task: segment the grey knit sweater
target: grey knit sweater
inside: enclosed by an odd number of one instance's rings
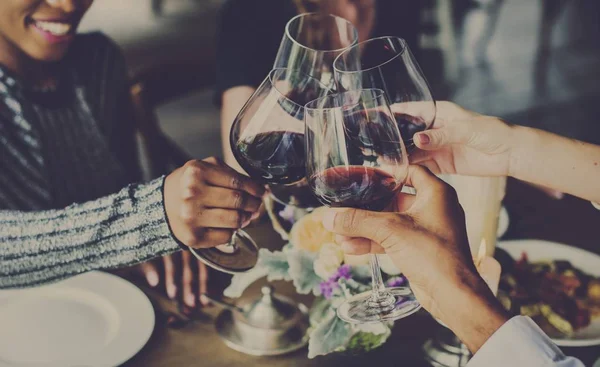
[[[0,65],[0,288],[9,288],[33,286],[58,280],[90,270],[129,266],[179,249],[168,227],[164,211],[162,189],[164,177],[145,184],[131,184],[139,178],[124,59],[116,46],[102,34],[78,35],[68,54],[58,67],[61,72],[56,90],[46,91],[30,89]]]

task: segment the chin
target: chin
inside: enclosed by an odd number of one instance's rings
[[[40,62],[57,62],[63,59],[67,53],[69,48],[68,46],[64,46],[60,47],[53,47],[50,49],[39,49],[31,50],[31,52],[27,52],[30,58]]]

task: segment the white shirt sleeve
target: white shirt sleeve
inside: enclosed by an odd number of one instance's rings
[[[521,316],[515,316],[507,322],[494,333],[471,359],[466,367],[505,367],[509,366],[546,367],[585,367],[580,360],[570,357],[566,357],[550,339],[529,317]]]

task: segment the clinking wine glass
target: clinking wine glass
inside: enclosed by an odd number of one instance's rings
[[[358,33],[354,25],[345,19],[334,15],[321,13],[302,13],[290,19],[286,25],[284,34],[274,62],[273,68],[285,68],[302,72],[318,80],[329,88],[334,87],[333,72],[333,62],[341,53],[358,42]]]
[[[413,135],[418,132],[431,128],[436,114],[436,105],[427,81],[420,67],[405,40],[395,37],[379,37],[359,43],[349,48],[340,54],[334,62],[334,71],[337,89],[340,92],[365,88],[371,88],[382,89],[385,93],[403,138],[409,154],[414,153]]]
[[[309,101],[325,95],[330,91],[317,80],[303,73],[286,69],[273,69],[240,111],[234,121],[230,135],[230,144],[235,157],[238,162],[252,178],[273,186],[293,185],[306,177],[304,129],[304,105]],[[208,265],[221,271],[229,273],[238,273],[247,271],[254,267],[258,258],[258,246],[244,230],[237,230],[229,244],[207,249],[191,249],[193,254]]]
[[[335,87],[333,75],[333,63],[337,56],[358,42],[358,33],[354,25],[345,19],[334,15],[322,13],[304,13],[296,16],[288,21],[274,63],[274,68],[284,68],[299,71],[318,80],[327,87],[331,89]],[[306,180],[302,180],[293,185],[280,185],[271,187],[271,197],[281,204],[306,209],[317,207],[319,203],[310,192]]]
[[[394,197],[401,189],[407,177],[408,165],[407,154],[397,125],[382,90],[374,89],[365,89],[326,96],[308,103],[305,112],[306,127],[307,175],[310,187],[317,198],[325,205],[332,207],[349,207],[377,211],[382,211],[392,202]],[[420,306],[409,287],[386,288],[383,283],[377,255],[371,254],[372,290],[348,298],[337,310],[338,316],[346,322],[355,323],[366,323],[396,320],[407,316],[419,310]]]

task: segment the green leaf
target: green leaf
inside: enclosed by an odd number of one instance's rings
[[[231,298],[236,298],[241,296],[246,288],[259,279],[266,276],[268,281],[281,280],[290,280],[289,271],[289,266],[286,254],[280,251],[272,252],[266,249],[260,249],[257,264],[253,269],[245,273],[234,275],[230,284],[224,291],[224,295]]]
[[[317,325],[309,335],[308,358],[313,358],[320,355],[325,355],[339,350],[343,350],[350,339],[352,334],[350,325],[338,318],[335,312],[330,311],[320,324]]]
[[[365,292],[371,289],[371,286],[366,284],[360,283],[351,278],[352,279],[348,279],[342,278],[338,280],[338,284],[344,289],[344,287],[353,295]]]
[[[247,272],[239,274],[234,275],[229,286],[224,290],[223,294],[227,297],[233,298],[237,298],[241,296],[246,288],[259,279],[268,275],[268,269],[265,267],[256,267],[251,270]]]
[[[289,273],[290,266],[289,265],[287,256],[284,252],[280,251],[272,252],[266,249],[259,249],[259,258],[256,266],[265,267],[268,271],[267,278],[269,281],[280,280],[284,280],[288,281],[291,280]]]
[[[315,273],[313,265],[317,255],[309,252],[293,248],[285,251],[289,265],[289,274],[298,293],[303,294],[307,294],[311,292],[315,295],[320,295],[320,290],[319,285],[323,280]]]
[[[380,346],[385,343],[391,332],[380,334],[375,334],[368,332],[364,332],[360,331],[355,334],[352,337],[348,342],[345,351],[352,354],[364,353],[376,348]]]
[[[371,269],[369,265],[360,265],[358,266],[352,266],[351,269],[352,279],[355,279],[363,282],[367,282],[370,283],[371,281]]]

